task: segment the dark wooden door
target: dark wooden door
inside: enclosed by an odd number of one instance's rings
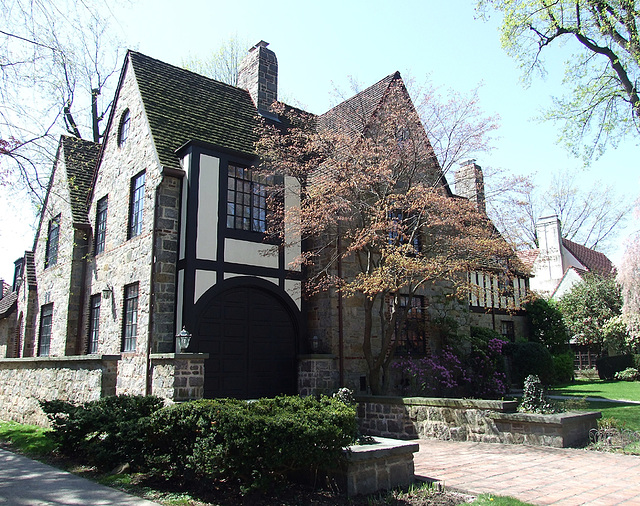
[[[208,398],[230,397],[246,399],[296,393],[296,354],[296,325],[287,309],[276,296],[261,288],[247,287],[237,287],[221,293],[203,310],[194,333],[195,351],[209,354],[209,359],[205,363],[205,376],[204,395]]]

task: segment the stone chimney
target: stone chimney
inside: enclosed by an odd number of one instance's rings
[[[486,208],[483,175],[481,167],[474,162],[476,161],[472,159],[461,163],[461,165],[455,174],[455,190],[456,194],[464,197],[475,203],[479,212],[486,215]]]
[[[275,53],[267,48],[268,42],[261,41],[251,48],[240,64],[238,79],[238,87],[246,89],[250,94],[259,114],[264,116],[271,117],[275,116],[270,111],[271,104],[277,100],[277,89],[278,67],[277,59]]]

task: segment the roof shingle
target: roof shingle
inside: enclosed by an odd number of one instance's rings
[[[88,216],[87,197],[90,191],[93,180],[100,148],[99,144],[74,137],[62,136],[61,140],[62,148],[67,174],[70,195],[72,216],[74,223],[88,224]]]
[[[249,93],[245,90],[234,87],[154,59],[134,51],[129,51],[129,56],[143,101],[160,162],[164,167],[177,169],[181,168],[175,151],[190,141],[198,141],[253,156],[256,137],[255,131],[257,112]]]

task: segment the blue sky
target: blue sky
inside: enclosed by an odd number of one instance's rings
[[[125,45],[153,57],[178,65],[191,54],[204,57],[234,35],[253,44],[265,39],[279,59],[279,96],[286,101],[295,100],[311,112],[322,113],[336,103],[335,88],[349,93],[350,76],[366,87],[397,70],[421,82],[428,76],[435,85],[467,92],[481,83],[480,105],[488,113],[502,116],[494,151],[477,159],[480,165],[511,173],[536,174],[536,179],[543,187],[551,174],[561,169],[579,172],[580,181],[588,188],[596,181],[613,186],[617,193],[634,198],[640,195],[640,149],[632,139],[609,151],[587,169],[556,143],[557,129],[551,124],[532,121],[540,110],[551,103],[551,95],[561,94],[562,62],[571,54],[567,46],[548,59],[549,75],[546,80],[537,80],[528,88],[522,87],[517,66],[500,47],[497,16],[487,22],[477,19],[472,0],[437,1],[433,0],[388,2],[376,0],[360,1],[267,1],[139,0],[131,7],[114,9]],[[0,276],[11,277],[13,260],[32,245],[33,236],[15,237],[0,255]],[[616,262],[620,256],[620,251],[611,251],[609,256]],[[0,208],[0,216],[11,216],[10,210]],[[6,243],[8,235],[4,226],[1,242]],[[631,223],[621,237],[635,227]]]

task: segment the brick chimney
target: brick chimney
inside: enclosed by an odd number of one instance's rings
[[[486,215],[486,208],[483,175],[481,167],[472,159],[461,163],[461,165],[455,173],[455,188],[456,194],[464,197],[475,203],[479,212]]]
[[[277,100],[277,89],[278,67],[277,59],[275,53],[267,48],[268,42],[261,41],[251,48],[240,64],[238,79],[238,87],[245,89],[249,92],[259,114],[269,117],[275,116],[270,111],[271,104]]]

